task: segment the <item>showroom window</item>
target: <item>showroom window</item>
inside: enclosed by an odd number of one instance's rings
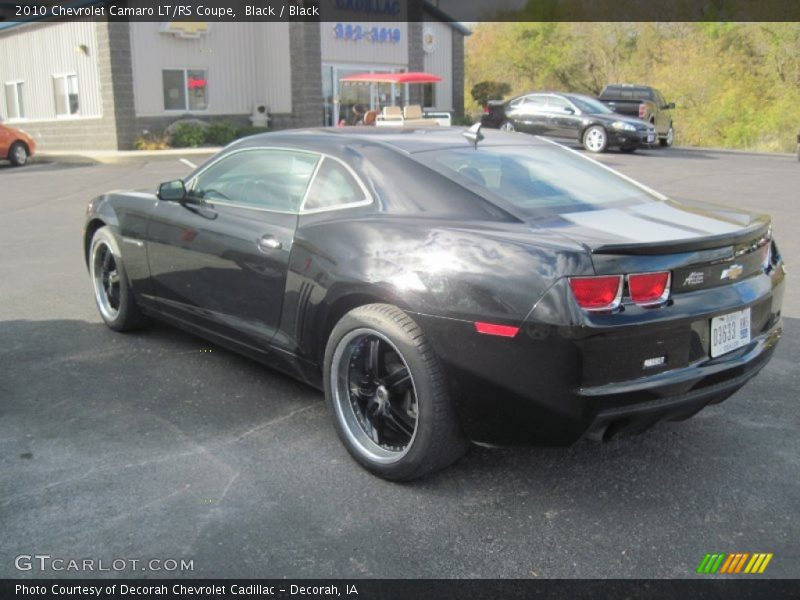
[[[5,94],[7,110],[7,118],[10,120],[24,119],[25,115],[23,99],[23,82],[17,81],[15,82],[7,82],[5,85]]]
[[[79,95],[78,78],[76,74],[67,74],[65,75],[58,75],[53,77],[54,85],[56,115],[61,116],[79,115]]]
[[[435,94],[435,90],[434,83],[427,83],[422,85],[423,105],[426,108],[434,108],[436,105]]]
[[[203,69],[167,69],[162,71],[164,102],[164,109],[168,111],[202,111],[208,109],[208,99],[207,92],[208,88],[207,71]]]

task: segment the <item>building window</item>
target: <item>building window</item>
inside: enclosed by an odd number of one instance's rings
[[[8,119],[12,120],[25,118],[25,114],[23,100],[23,82],[10,82],[5,84],[5,93]]]
[[[77,75],[73,74],[53,76],[54,85],[56,116],[66,116],[79,114],[79,92]]]
[[[436,106],[435,89],[435,83],[427,83],[422,85],[423,103],[424,108],[433,108]]]
[[[207,96],[207,71],[202,69],[170,69],[162,71],[164,102],[164,108],[168,111],[202,111],[208,108]]]

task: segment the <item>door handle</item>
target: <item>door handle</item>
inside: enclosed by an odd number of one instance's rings
[[[259,250],[263,252],[268,253],[272,251],[277,250],[282,248],[282,243],[273,236],[271,235],[264,235],[258,240],[257,245]]]

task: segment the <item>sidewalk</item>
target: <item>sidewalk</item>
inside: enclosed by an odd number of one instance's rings
[[[202,147],[200,148],[185,148],[164,150],[144,151],[132,150],[128,151],[98,150],[94,151],[90,150],[62,151],[40,152],[32,157],[32,162],[56,162],[70,164],[127,164],[139,162],[147,162],[159,160],[178,160],[185,158],[193,163],[198,164],[220,151],[222,147]]]

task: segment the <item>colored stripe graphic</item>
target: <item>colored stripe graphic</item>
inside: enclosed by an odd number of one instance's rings
[[[764,572],[773,555],[772,553],[733,553],[729,554],[721,553],[706,553],[696,570],[697,574],[737,574],[742,572],[746,574],[759,574]]]

